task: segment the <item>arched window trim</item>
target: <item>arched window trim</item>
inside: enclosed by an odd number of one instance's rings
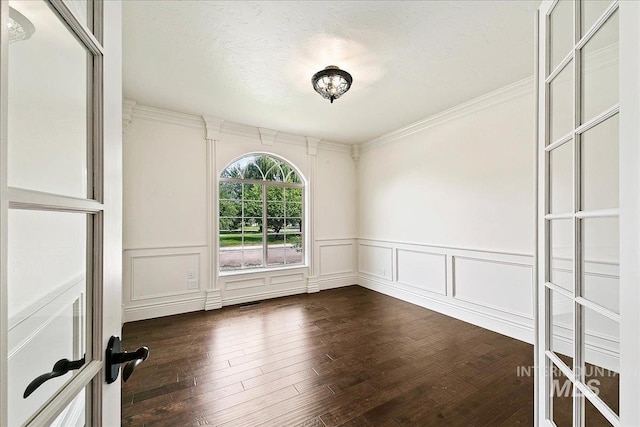
[[[271,153],[255,152],[242,155],[231,162],[218,174],[218,208],[217,212],[218,230],[218,270],[220,274],[226,274],[256,270],[272,270],[301,267],[306,265],[306,179],[296,166],[279,156]],[[240,233],[235,229],[234,234],[241,237],[241,243],[238,247],[241,257],[240,265],[225,265],[224,253],[230,254],[233,250],[223,248],[230,247],[222,244],[224,219],[240,219]],[[261,227],[259,233],[246,233],[248,219],[259,219],[254,216],[245,216],[245,205],[256,200],[246,200],[244,194],[245,185],[260,186],[262,197],[260,201],[262,205]],[[238,169],[240,177],[230,177],[228,171],[245,158],[264,156],[276,162],[265,172],[258,165],[249,161],[243,167]],[[222,183],[242,183],[242,198],[226,199],[222,197]],[[222,206],[225,201],[243,205],[241,216],[237,218],[231,218],[223,215]],[[281,201],[283,205],[283,213],[281,217],[268,216],[268,206]],[[262,249],[261,264],[257,265],[251,258],[247,263],[249,251],[255,254],[256,246]],[[270,200],[270,188],[284,189],[282,200]],[[253,163],[262,179],[243,178]],[[300,216],[287,216],[289,205],[299,205]],[[257,234],[261,234],[261,245],[246,245],[247,237],[255,238]],[[292,202],[287,199],[287,188],[300,189],[300,193],[290,193],[297,198]],[[269,225],[273,220],[282,222],[282,228],[277,230]],[[280,176],[282,180],[272,180],[268,178],[276,167],[275,176]],[[293,219],[299,230],[292,230],[288,219]],[[279,251],[283,254],[283,261],[278,263],[278,257],[274,255]],[[299,182],[287,182],[293,174]],[[280,235],[284,242],[280,243],[276,240]],[[255,227],[256,223],[250,224]]]

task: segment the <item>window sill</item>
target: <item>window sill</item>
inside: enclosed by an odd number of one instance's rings
[[[308,269],[310,267],[306,264],[299,264],[295,265],[279,267],[271,267],[250,269],[234,270],[218,271],[218,277],[227,277],[241,275],[245,275],[267,273],[292,270]]]

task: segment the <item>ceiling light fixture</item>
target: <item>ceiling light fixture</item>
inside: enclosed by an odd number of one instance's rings
[[[29,39],[35,33],[35,27],[32,22],[14,8],[10,7],[9,10],[9,18],[7,24],[9,36],[9,42],[12,43]]]
[[[324,69],[314,74],[311,80],[313,87],[323,98],[328,99],[332,103],[350,89],[352,82],[352,76],[347,72],[338,68],[337,66],[328,66]]]

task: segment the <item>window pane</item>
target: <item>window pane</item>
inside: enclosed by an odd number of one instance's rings
[[[283,218],[285,213],[285,204],[282,202],[268,202],[267,205],[267,217],[274,218]]]
[[[562,372],[557,366],[550,362],[552,379],[551,383],[552,407],[552,419],[557,427],[573,427],[573,384]]]
[[[243,251],[243,263],[245,268],[259,267],[263,265],[263,237],[262,233],[257,231],[257,227],[246,227],[245,229]]]
[[[573,113],[574,109],[573,84],[573,60],[551,81],[549,88],[549,120],[550,142],[551,143],[563,137],[573,129],[574,118]]]
[[[284,237],[281,235],[277,236],[269,235],[269,242],[267,250],[268,265],[283,265],[285,262],[285,252]]]
[[[285,236],[285,258],[287,264],[297,264],[302,263],[302,238],[301,234],[293,233],[286,233]]]
[[[574,265],[573,261],[574,257],[573,240],[573,219],[551,220],[549,224],[550,232],[550,240],[551,244],[550,249],[550,281],[555,284],[566,289],[573,294],[574,290]]]
[[[258,184],[243,184],[243,199],[246,200],[258,201],[262,201],[263,197],[263,186]]]
[[[589,210],[613,208],[619,208],[619,159],[618,140],[619,124],[618,114],[584,133],[582,137],[581,163],[582,173],[582,210]]]
[[[582,8],[581,19],[582,17],[581,34],[583,37],[589,29],[593,26],[598,19],[605,11],[612,2],[611,0],[587,0],[580,2]]]
[[[297,203],[287,202],[286,205],[286,216],[288,217],[292,217],[301,218],[302,216],[302,205],[301,203]]]
[[[286,200],[289,202],[294,202],[301,203],[302,201],[302,188],[285,188],[285,192]]]
[[[573,369],[574,346],[574,301],[555,291],[550,290],[549,295],[550,301],[549,301],[551,325],[550,324],[551,336],[550,350],[557,354],[564,363],[571,369]]]
[[[250,218],[262,218],[263,210],[263,201],[256,201],[250,200],[243,202],[243,214],[245,218],[249,217]]]
[[[550,204],[549,213],[574,213],[574,208],[573,161],[573,140],[554,149],[549,153],[550,193]]]
[[[550,23],[549,61],[550,65],[548,72],[552,72],[571,51],[573,47],[573,5],[571,0],[561,0],[552,11],[549,19]]]
[[[49,380],[25,400],[22,395],[27,386],[36,376],[50,371],[59,359],[80,360],[90,349],[86,348],[87,304],[88,281],[87,274],[87,264],[89,241],[88,228],[91,221],[87,214],[23,210],[9,210],[8,223],[8,316],[9,320],[8,333],[9,354],[8,359],[9,425],[20,425],[61,388],[69,379],[81,371],[72,371],[60,377]]]
[[[242,197],[242,184],[233,182],[221,182],[219,186],[219,199],[236,200],[240,200]]]
[[[619,98],[619,83],[618,79],[619,65],[618,32],[619,32],[618,13],[616,11],[581,50],[582,62],[582,85],[582,124],[601,113],[618,102]]]
[[[301,233],[302,231],[302,222],[301,218],[287,218],[285,227],[284,231],[290,233],[288,232]]]
[[[224,200],[221,199],[219,202],[219,217],[242,217],[242,202],[238,201]]]
[[[267,187],[267,201],[282,201],[284,200],[284,196],[285,188],[279,187]]]
[[[587,307],[583,307],[584,314],[585,342],[584,356],[585,360],[585,365],[583,369],[585,383],[597,394],[599,398],[617,414],[619,413],[619,371],[619,349],[620,343],[619,324],[612,320]]]
[[[237,238],[239,241],[241,230],[242,222],[242,218],[238,217],[234,218],[228,218],[224,217],[219,219],[219,226],[221,241],[221,245],[223,241],[223,237],[231,239],[231,242],[235,237],[233,237],[237,234]]]
[[[583,297],[601,306],[618,313],[620,296],[619,289],[619,218],[591,218],[582,220],[583,263]]]
[[[31,25],[34,29],[30,37],[9,43],[8,78],[8,184],[11,186],[83,198],[87,197],[90,171],[87,162],[89,129],[87,125],[90,114],[88,99],[89,78],[87,74],[91,59],[87,51],[43,1],[9,1],[12,17],[10,24],[25,27]]]

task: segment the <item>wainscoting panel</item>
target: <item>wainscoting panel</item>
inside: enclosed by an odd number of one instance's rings
[[[533,311],[533,257],[527,255],[473,250],[462,248],[441,247],[400,242],[359,239],[359,259],[358,284],[366,287],[515,338],[532,343],[534,338]],[[394,265],[395,271],[388,273]]]
[[[463,301],[506,313],[533,319],[532,285],[533,273],[532,265],[501,262],[490,259],[471,258],[454,256],[453,260],[454,272],[454,298]]]
[[[316,250],[319,276],[309,280],[309,287],[319,290],[323,290],[330,289],[357,284],[358,247],[356,238],[345,238],[343,239],[324,239],[316,240]]]
[[[446,290],[447,286],[446,279],[446,255],[405,249],[396,249],[397,279],[398,284],[410,286],[419,290],[425,290],[446,296]]]
[[[307,293],[307,283],[308,267],[301,267],[284,270],[269,270],[261,271],[229,273],[218,277],[218,285],[221,293],[222,305],[226,306],[303,293]]]
[[[123,264],[123,288],[124,322],[170,315],[203,309],[206,290],[209,282],[208,259],[208,251],[206,246],[192,246],[186,247],[125,250]]]
[[[394,247],[383,243],[378,244],[371,242],[364,243],[360,242],[359,247],[359,272],[375,277],[391,281],[393,277],[393,255]]]

